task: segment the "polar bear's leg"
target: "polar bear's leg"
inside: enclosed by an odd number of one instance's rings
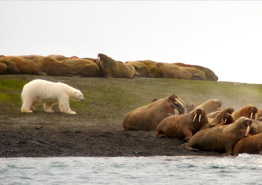
[[[26,100],[25,101],[24,99],[23,104],[21,108],[21,112],[28,113],[32,113],[33,112],[32,109],[33,105],[33,101],[29,99]]]
[[[63,97],[65,98],[61,98],[58,100],[59,106],[60,111],[64,113],[71,114],[76,114],[76,112],[71,110],[69,103],[69,97]]]
[[[45,102],[43,105],[44,110],[47,112],[53,113],[54,111],[52,109],[53,102]]]

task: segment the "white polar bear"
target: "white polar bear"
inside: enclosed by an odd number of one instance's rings
[[[38,79],[36,79],[24,85],[21,95],[22,101],[23,104],[21,108],[21,112],[32,113],[35,104],[38,103],[43,103],[43,107],[46,112],[53,112],[52,107],[53,104],[58,102],[60,111],[64,113],[71,114],[76,114],[76,112],[75,112],[70,109],[69,100],[70,99],[83,101],[84,99],[83,95],[80,90],[74,88],[64,83],[58,82],[52,82],[44,80]]]

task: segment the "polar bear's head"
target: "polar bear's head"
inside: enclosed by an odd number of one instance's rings
[[[84,101],[84,97],[82,93],[80,92],[82,91],[76,90],[75,89],[72,99],[77,100]]]

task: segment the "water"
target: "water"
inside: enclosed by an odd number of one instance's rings
[[[116,184],[133,185],[138,184],[140,185],[147,184],[151,185],[156,184],[172,185],[177,184],[199,184],[203,185],[218,184],[262,184],[262,155],[253,155],[243,154],[236,157],[167,157],[163,156],[151,157],[120,157],[106,158],[84,157],[47,158],[0,158],[0,185],[15,185],[19,184],[32,185],[46,184],[51,185],[104,184],[106,185],[111,184],[118,185]]]

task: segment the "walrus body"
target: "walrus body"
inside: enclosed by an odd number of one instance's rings
[[[209,121],[210,124],[213,125],[217,125],[221,123],[221,121],[225,120],[225,124],[229,124],[234,122],[233,119],[234,118],[230,115],[234,112],[234,109],[232,107],[228,107],[228,108],[222,110],[218,112],[214,118],[214,119],[208,117]]]
[[[38,65],[31,61],[32,60],[25,59],[21,57],[11,56],[7,56],[9,57],[2,57],[0,61],[4,62],[7,66],[8,67],[10,72],[13,73],[26,74],[30,74],[45,75],[45,74]],[[12,68],[10,64],[12,64],[14,65]],[[15,70],[14,68],[15,65]]]
[[[212,112],[219,111],[221,110],[222,102],[218,99],[210,99],[201,104],[196,107],[196,108],[200,108],[204,110],[205,110],[206,114],[208,114]]]
[[[201,130],[194,135],[189,141],[186,145],[186,148],[191,149],[193,148],[205,151],[213,151],[221,153],[226,153],[226,155],[231,155],[233,150],[233,148],[236,142],[248,135],[250,130],[250,125],[252,124],[252,120],[249,119],[245,117],[242,117],[238,119],[238,120],[231,124],[222,126],[217,126],[210,128],[208,128]]]
[[[243,138],[237,142],[235,146],[234,145],[233,155],[237,155],[241,153],[258,154],[262,151],[262,133],[258,133],[260,134],[252,135],[251,135],[247,137]]]
[[[137,108],[126,115],[122,123],[124,130],[142,130],[146,131],[155,130],[156,127],[160,121],[166,117],[174,114],[174,109],[178,109],[178,110],[181,114],[184,113],[184,106],[181,100],[174,94],[170,96],[169,97],[157,100],[147,105],[140,107]]]
[[[107,78],[113,78],[111,77],[118,78],[133,78],[136,74],[135,68],[134,67],[130,65],[126,65],[122,62],[121,61],[117,61],[111,58],[106,55],[102,54],[98,54],[97,63],[99,66],[100,67],[102,76],[106,77]]]
[[[253,123],[251,123],[255,126],[253,127],[256,127],[257,131],[257,133],[261,133],[262,131],[262,121],[258,120],[253,120]]]
[[[172,137],[179,139],[188,139],[198,131],[200,130],[202,126],[208,123],[208,120],[204,110],[200,109],[196,109],[188,113],[181,115],[177,115],[171,116],[166,118],[160,122],[156,129],[156,135],[157,137],[161,137],[165,136]]]
[[[67,59],[60,62],[64,64],[65,64],[73,69],[75,73],[75,75],[78,75],[88,77],[99,77],[100,75],[100,69],[98,65],[94,62],[86,59]]]

